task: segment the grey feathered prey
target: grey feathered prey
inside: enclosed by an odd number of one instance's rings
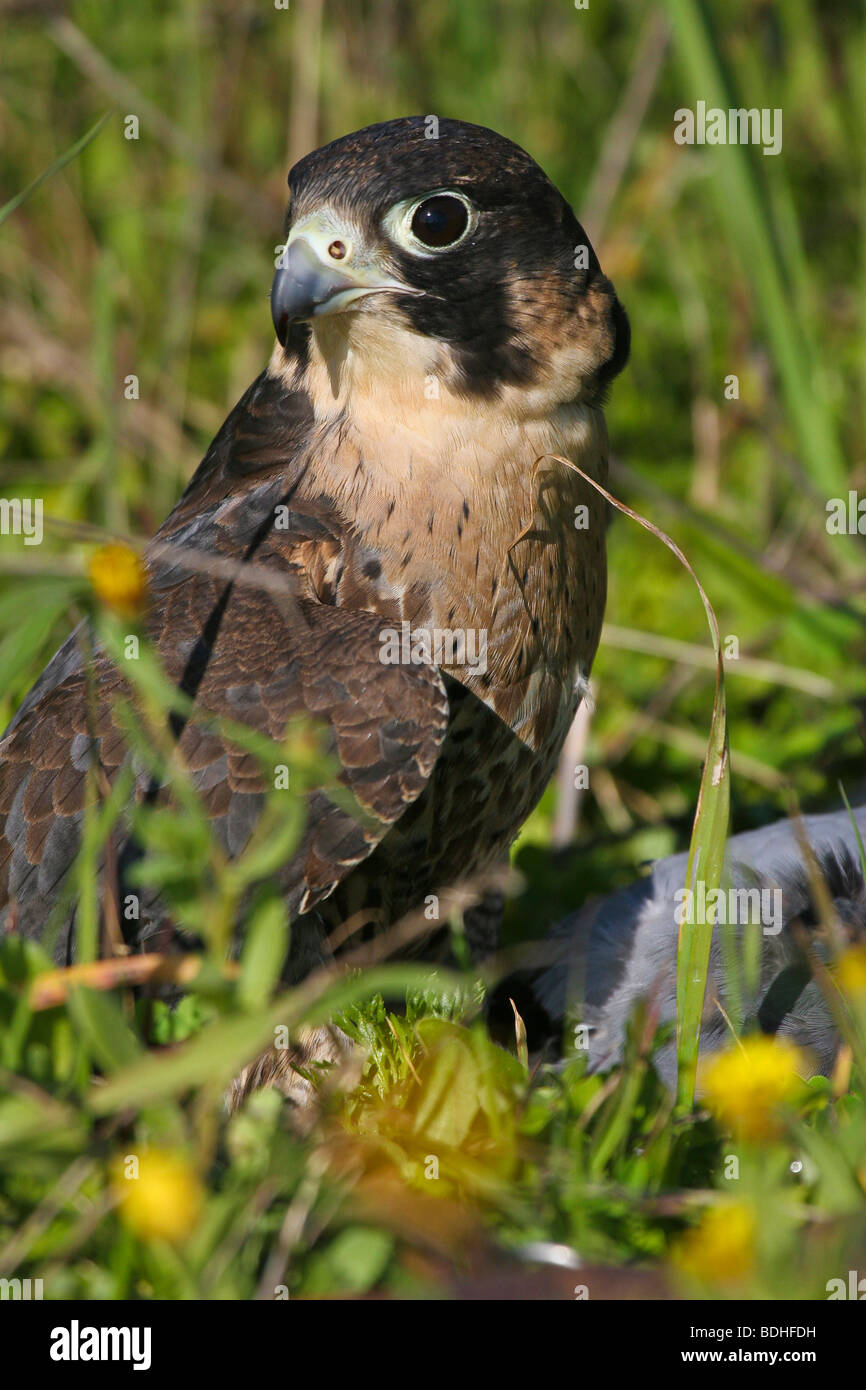
[[[655,862],[649,876],[564,918],[538,945],[548,963],[516,972],[498,986],[492,1012],[506,1018],[504,1005],[511,996],[528,1023],[530,1046],[560,1048],[567,1014],[588,1024],[589,1065],[593,1071],[608,1068],[621,1059],[626,1026],[641,998],[650,1000],[662,1023],[676,1019],[677,897],[685,882],[687,855],[683,853]],[[771,911],[761,935],[760,985],[755,996],[747,1002],[747,1012],[762,1032],[787,1037],[809,1052],[815,1072],[829,1074],[838,1046],[838,1033],[802,948],[798,928],[806,932],[820,958],[827,958],[826,942],[814,933],[819,921],[809,872],[792,821],[783,821],[730,838],[727,859],[732,888],[781,893],[765,900]],[[866,897],[856,835],[847,811],[805,817],[802,824],[828,888],[843,932],[852,940],[866,940]],[[708,1052],[731,1041],[730,1030],[715,1000],[728,1005],[719,928],[714,930],[701,1049]],[[656,1064],[664,1080],[673,1087],[676,1077],[675,1043],[670,1042],[656,1054]],[[862,838],[866,839],[866,805],[853,811]]]

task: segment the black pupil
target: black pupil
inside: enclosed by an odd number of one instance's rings
[[[424,245],[432,247],[445,247],[452,244],[460,238],[466,229],[468,222],[468,210],[460,199],[445,195],[437,195],[420,204],[413,215],[412,230],[417,239]]]

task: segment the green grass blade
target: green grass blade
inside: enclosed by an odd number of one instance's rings
[[[109,111],[104,114],[87,132],[32,181],[29,185],[0,207],[0,225],[34,192],[46,181],[72,161],[99,133],[114,112]]]
[[[718,176],[711,181],[731,245],[739,253],[743,273],[754,288],[757,303],[776,366],[787,409],[796,432],[805,467],[816,484],[825,495],[846,495],[848,473],[829,409],[816,390],[808,367],[813,356],[803,343],[804,325],[798,321],[792,306],[790,287],[783,282],[765,207],[746,149],[734,143],[712,147]],[[731,100],[704,14],[697,0],[665,0],[682,65],[693,94],[706,102],[706,106],[727,110],[741,103]]]
[[[686,888],[696,902],[695,890],[699,882],[704,886],[703,904],[721,885],[730,806],[730,760],[727,731],[724,673],[720,634],[716,616],[708,597],[689,560],[677,544],[655,524],[624,504],[575,464],[559,454],[541,456],[562,463],[581,476],[615,508],[661,540],[685,568],[699,591],[711,632],[716,659],[716,678],[713,714],[687,863]],[[678,1104],[688,1110],[693,1102],[701,1024],[713,927],[704,920],[680,927],[677,968],[677,1018]]]
[[[852,825],[858,847],[858,850],[862,872],[866,877],[866,851],[861,834],[844,787],[840,781],[839,788]]]

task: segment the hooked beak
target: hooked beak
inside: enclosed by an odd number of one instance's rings
[[[357,299],[378,292],[417,294],[422,292],[390,278],[372,264],[356,261],[351,241],[343,236],[314,223],[312,219],[296,227],[289,239],[273,282],[270,298],[273,322],[278,340],[285,347],[290,326],[293,322],[341,312]]]

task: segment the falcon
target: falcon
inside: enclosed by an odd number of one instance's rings
[[[629,353],[628,320],[574,213],[536,163],[519,146],[484,128],[454,120],[408,117],[370,126],[307,155],[291,171],[286,237],[270,295],[277,341],[268,365],[231,412],[148,552],[148,629],[169,677],[193,704],[193,716],[172,716],[171,733],[227,854],[240,854],[263,810],[260,765],[213,724],[217,715],[279,740],[295,715],[319,720],[361,817],[321,786],[308,794],[304,837],[277,877],[294,924],[286,979],[298,979],[327,955],[327,935],[360,911],[385,927],[442,888],[499,860],[549,780],[590,670],[601,628],[606,586],[604,502],[576,471],[549,456],[564,456],[600,482],[606,474],[605,392]],[[42,673],[0,743],[0,901],[6,922],[30,937],[42,933],[79,848],[88,766],[108,785],[133,758],[115,705],[130,690],[106,653],[96,650],[89,677],[74,633]],[[166,909],[157,899],[144,905],[130,947],[166,941]],[[59,961],[75,959],[75,903],[71,903],[56,941]],[[493,945],[487,920],[468,935],[477,956]],[[153,795],[145,773],[137,770],[137,797]],[[120,871],[136,846],[118,846]],[[87,709],[90,679],[97,708]]]

